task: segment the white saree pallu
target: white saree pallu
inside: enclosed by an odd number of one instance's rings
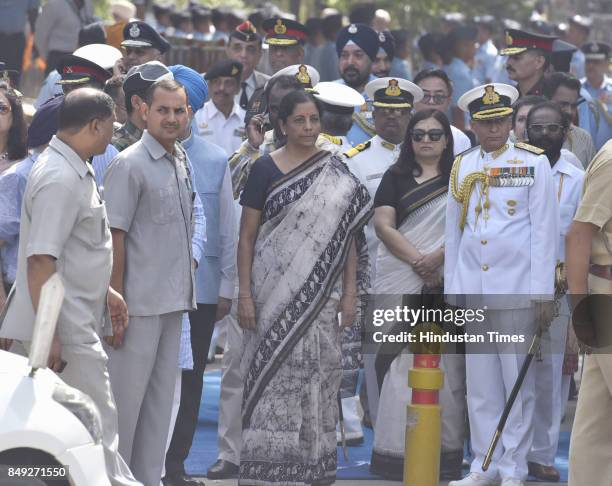
[[[252,272],[252,293],[256,308],[257,331],[245,331],[242,365],[244,379],[243,432],[239,485],[325,485],[334,482],[336,471],[336,447],[337,395],[342,374],[340,341],[341,331],[337,318],[344,266],[352,242],[356,241],[360,265],[358,269],[358,293],[363,294],[368,286],[367,255],[363,227],[371,215],[371,201],[367,190],[349,171],[341,160],[323,150],[274,183],[268,191],[255,248]]]
[[[408,385],[408,371],[413,365],[413,356],[407,347],[395,346],[391,349],[383,343],[378,350],[376,365],[379,384],[382,380],[371,464],[373,470],[389,478],[401,480],[403,474],[406,416],[406,408],[411,400],[411,391]],[[411,190],[402,197],[396,210],[398,223],[398,230],[422,254],[430,253],[440,248],[444,242],[445,214],[447,194],[447,185],[440,177],[436,177]],[[416,299],[422,292],[424,282],[411,266],[395,256],[381,243],[378,249],[376,264],[377,271],[374,287],[378,305],[389,309],[404,305],[403,296],[407,294],[414,294]],[[400,330],[409,330],[408,325],[402,326]],[[441,277],[444,269],[439,268]]]

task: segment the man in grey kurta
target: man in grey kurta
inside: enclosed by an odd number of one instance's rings
[[[176,140],[184,131],[188,122],[186,94],[183,87],[173,80],[161,80],[151,87],[143,108],[148,127],[140,140],[122,152],[113,160],[105,176],[104,193],[113,240],[114,262],[112,282],[126,298],[129,314],[129,327],[123,336],[114,336],[109,349],[109,369],[119,415],[120,451],[129,463],[136,477],[147,486],[159,486],[170,420],[178,357],[182,312],[195,309],[194,284],[194,268],[197,263],[193,258],[191,246],[194,190],[192,186],[185,153]]]
[[[117,451],[117,415],[107,368],[107,357],[101,344],[102,325],[108,297],[112,316],[118,306],[127,319],[127,310],[122,298],[109,287],[112,264],[112,242],[104,205],[97,190],[93,168],[86,160],[93,155],[103,153],[112,136],[114,103],[107,94],[88,88],[82,88],[66,96],[59,110],[59,129],[30,172],[22,203],[17,275],[7,306],[6,318],[0,324],[0,337],[16,340],[28,349],[31,342],[40,287],[53,273],[58,272],[66,289],[51,350],[49,364],[65,382],[90,396],[100,412],[102,420],[102,442],[108,476],[113,486],[135,486],[139,484],[132,476],[129,469]],[[61,360],[67,362],[62,372]]]

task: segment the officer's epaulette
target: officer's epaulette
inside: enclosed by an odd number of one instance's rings
[[[359,144],[345,152],[343,155],[348,158],[352,158],[353,157],[359,153],[367,149],[371,146],[371,140]]]
[[[518,142],[513,145],[517,148],[522,149],[535,154],[540,155],[544,153],[544,150],[535,146],[522,142]]]

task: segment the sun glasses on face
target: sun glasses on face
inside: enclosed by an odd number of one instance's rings
[[[423,130],[412,130],[410,136],[414,142],[420,142],[424,140],[426,135],[430,141],[435,142],[440,141],[442,137],[445,134],[443,130],[437,129],[432,129],[427,131]]]
[[[563,126],[555,123],[549,124],[532,124],[528,127],[528,131],[530,131],[536,134],[541,134],[545,131],[551,134],[557,134],[563,130]]]

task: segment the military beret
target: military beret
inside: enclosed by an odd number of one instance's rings
[[[346,44],[352,42],[364,51],[373,62],[375,59],[380,45],[380,41],[376,32],[370,27],[364,24],[358,24],[351,24],[343,28],[338,34],[336,41],[336,50],[339,57]]]
[[[150,25],[142,21],[134,21],[126,24],[123,30],[124,40],[120,45],[124,47],[152,47],[164,53],[170,49],[171,47],[170,43],[165,39]]]
[[[240,62],[227,59],[215,63],[205,74],[204,78],[206,81],[222,77],[231,77],[236,78],[239,82],[241,77],[243,66]]]
[[[230,38],[234,38],[244,42],[248,42],[261,41],[261,36],[257,32],[255,27],[251,21],[248,20],[238,25],[235,30],[230,33]]]

